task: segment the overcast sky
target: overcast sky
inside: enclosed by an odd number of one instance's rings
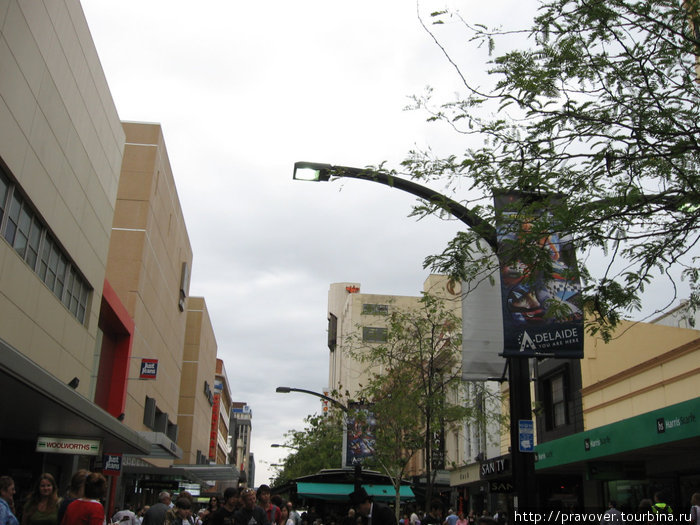
[[[266,481],[285,450],[269,448],[291,428],[303,428],[303,417],[320,409],[317,398],[300,394],[275,394],[275,386],[284,385],[319,391],[328,385],[327,294],[330,282],[361,282],[361,292],[417,296],[428,273],[421,267],[425,256],[441,251],[460,225],[431,218],[418,222],[408,216],[414,197],[364,180],[317,184],[292,181],[293,162],[303,160],[362,167],[386,161],[394,168],[411,148],[430,146],[440,152],[465,147],[458,136],[436,124],[427,123],[425,113],[404,110],[411,95],[421,94],[429,84],[446,100],[460,88],[458,76],[420,24],[415,3],[408,0],[320,0],[244,2],[228,0],[81,0],[121,120],[161,123],[194,255],[190,293],[205,297],[235,400],[248,402],[253,412],[252,448],[257,466],[256,485]],[[490,2],[425,0],[418,9],[424,16],[448,5],[456,6],[467,21],[509,24],[526,22],[535,0],[494,0]],[[485,51],[469,47],[457,22],[436,29],[470,80],[484,70]]]

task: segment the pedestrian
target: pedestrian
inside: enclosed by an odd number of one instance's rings
[[[102,474],[95,472],[91,472],[85,477],[84,492],[83,497],[77,499],[69,504],[64,515],[61,525],[103,525],[105,521],[105,512],[100,500],[106,495],[107,482]]]
[[[144,514],[143,525],[164,525],[167,511],[170,507],[171,501],[171,497],[170,493],[166,491],[161,491],[158,496],[158,502],[150,507]]]
[[[457,520],[459,519],[457,515],[455,514],[454,510],[450,508],[448,511],[448,514],[443,523],[443,525],[456,525]]]
[[[601,518],[600,524],[604,525],[608,523],[620,523],[622,520],[622,514],[617,508],[617,504],[615,500],[610,500],[608,504],[608,508],[605,512]]]
[[[59,504],[57,515],[57,522],[60,524],[67,508],[70,503],[84,496],[84,486],[86,477],[89,473],[89,471],[85,469],[80,469],[75,472],[71,478],[70,485],[65,497],[63,497]]]
[[[186,495],[181,494],[175,501],[174,506],[166,511],[165,525],[192,525],[191,517],[192,499]]]
[[[138,521],[135,513],[128,508],[124,508],[124,509],[117,511],[112,518],[112,523],[117,523],[121,525],[138,525]]]
[[[443,522],[442,517],[443,512],[442,507],[442,503],[438,500],[433,500],[430,507],[430,511],[426,515],[421,522],[422,525],[442,525]]]
[[[260,507],[265,511],[268,522],[272,525],[283,525],[281,522],[281,512],[279,507],[271,502],[271,488],[267,485],[263,484],[258,487],[257,495]]]
[[[239,495],[238,490],[234,487],[229,487],[225,489],[223,496],[223,501],[216,512],[208,516],[207,525],[232,525],[234,522],[235,514],[239,507]],[[255,491],[252,489],[245,489],[241,492],[252,491],[253,495],[252,497],[255,498]]]
[[[14,513],[14,499],[15,489],[14,480],[8,476],[0,476],[0,525],[20,525]]]
[[[294,503],[290,500],[286,502],[286,503],[289,513],[289,517],[294,521],[294,525],[301,525],[301,516],[294,507]]]
[[[696,492],[691,496],[691,500],[690,502],[691,506],[690,513],[690,517],[691,519],[689,523],[692,525],[700,525],[700,492]]]
[[[282,504],[281,506],[280,504],[281,520],[281,525],[295,525],[293,520],[289,515],[289,510],[286,504]]]
[[[201,519],[203,524],[207,524],[208,521],[219,508],[220,507],[219,500],[218,496],[212,496],[209,500],[207,507],[201,515]]]
[[[386,505],[374,502],[372,498],[368,495],[364,488],[360,487],[349,495],[350,501],[355,507],[357,513],[366,518],[368,525],[396,525],[396,520],[394,512]]]
[[[59,505],[58,488],[54,477],[49,473],[42,473],[39,478],[23,509],[22,521],[22,525],[58,525],[58,509]]]
[[[241,494],[241,499],[242,507],[235,512],[233,521],[234,525],[273,525],[268,521],[266,513],[260,506],[256,505],[256,494],[254,489],[250,488],[245,488]]]
[[[672,509],[670,505],[664,501],[666,498],[662,491],[659,491],[654,494],[654,503],[652,506],[652,511],[658,518],[658,515],[672,514]]]

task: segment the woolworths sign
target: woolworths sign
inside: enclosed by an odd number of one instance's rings
[[[90,455],[95,456],[99,454],[100,446],[100,440],[94,440],[53,437],[41,436],[37,438],[36,452],[80,455]]]

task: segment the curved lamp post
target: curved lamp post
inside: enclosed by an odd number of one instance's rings
[[[328,396],[320,393],[304,389],[281,386],[276,388],[276,393],[285,393],[296,392],[303,393],[315,396],[330,402],[335,406],[341,409],[344,413],[348,414],[348,407],[343,404],[339,401]]]
[[[339,401],[328,396],[317,392],[305,389],[295,388],[283,386],[276,387],[276,393],[284,393],[297,392],[306,394],[321,398],[329,402],[343,411],[344,415],[344,421],[347,416],[349,410],[348,407]],[[345,430],[343,431],[341,469],[345,467],[345,455],[347,443],[346,442],[347,436]]]
[[[309,162],[295,162],[293,179],[298,180],[321,182],[329,181],[333,177],[365,180],[385,185],[414,195],[444,209],[475,232],[497,253],[497,236],[496,229],[477,214],[456,201],[431,189],[413,182],[372,170]],[[511,457],[514,490],[516,496],[515,509],[533,509],[535,502],[534,465],[534,454],[519,452],[519,420],[531,420],[532,415],[530,389],[529,358],[507,357],[509,389]]]

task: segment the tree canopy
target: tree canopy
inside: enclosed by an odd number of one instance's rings
[[[298,477],[314,474],[324,469],[341,467],[341,456],[344,428],[340,414],[336,410],[332,410],[328,416],[315,414],[307,416],[304,420],[306,424],[305,428],[301,430],[290,430],[285,435],[285,442],[282,447],[291,451],[283,461],[273,482],[273,486],[280,486]]]
[[[439,157],[431,151],[412,150],[402,166],[416,180],[442,180],[451,188],[460,180],[469,187],[468,206],[493,225],[497,216],[490,200],[495,191],[521,191],[530,196],[555,195],[566,197],[560,204],[550,204],[550,214],[532,228],[533,240],[554,229],[572,238],[581,256],[580,272],[589,319],[597,330],[641,309],[644,289],[654,279],[667,276],[676,296],[679,274],[690,283],[692,307],[700,303],[697,287],[700,271],[696,260],[700,215],[700,89],[697,56],[700,51],[700,17],[697,0],[542,0],[531,28],[520,28],[528,43],[498,55],[499,46],[512,42],[513,32],[487,28],[446,10],[435,13],[423,23],[462,78],[463,91],[456,100],[435,103],[429,94],[415,98],[415,107],[429,112],[429,119],[447,123],[465,137],[465,149]],[[494,268],[493,258],[482,242],[479,230],[460,233],[442,253],[426,258],[426,266],[469,282],[483,277]],[[488,86],[475,85],[440,43],[440,31],[447,24],[461,23],[467,40],[490,51]],[[535,215],[536,197],[521,203],[523,216]],[[417,215],[437,212],[440,205],[424,203],[414,209]],[[546,258],[529,255],[545,266]]]
[[[370,404],[375,420],[376,452],[371,464],[389,475],[394,482],[398,497],[398,488],[412,457],[419,451],[423,452],[423,471],[426,475],[428,488],[425,505],[430,503],[435,471],[446,468],[445,447],[445,433],[468,420],[475,420],[487,417],[465,402],[461,372],[461,320],[455,313],[450,302],[424,292],[416,308],[392,308],[386,322],[386,341],[379,343],[368,343],[358,338],[349,340],[345,351],[354,359],[365,366],[368,376],[357,395]]]

